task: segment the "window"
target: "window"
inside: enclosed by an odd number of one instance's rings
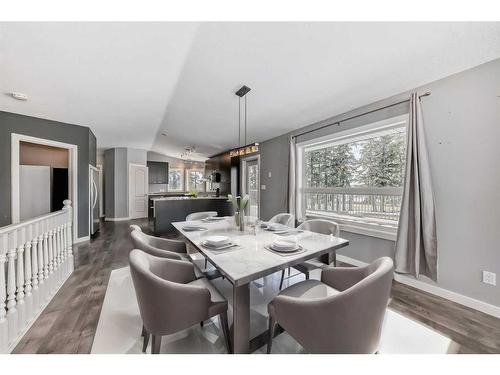
[[[204,178],[204,174],[202,170],[193,170],[187,169],[186,171],[187,191],[204,191],[204,187],[205,183]]]
[[[406,115],[348,131],[334,134],[326,138],[298,145],[298,187],[301,209],[308,216],[331,216],[341,223],[379,226],[396,228],[399,217],[404,179],[406,152]]]
[[[176,169],[173,168],[169,169],[169,179],[168,190],[173,192],[178,191],[184,191],[184,173],[183,169]]]

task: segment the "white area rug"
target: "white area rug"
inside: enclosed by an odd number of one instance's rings
[[[112,271],[106,293],[91,353],[142,353],[141,321],[129,269],[126,267]],[[441,354],[449,352],[453,345],[450,339],[435,331],[400,314],[388,309],[381,340],[380,353],[423,354]],[[220,331],[218,319],[205,322],[203,329],[197,325],[173,335],[162,337],[161,353],[226,353]],[[267,329],[267,304],[277,292],[281,272],[256,281],[251,286],[251,337]],[[273,353],[303,353],[303,349],[294,339],[285,332],[273,340]],[[231,303],[231,284],[219,278],[212,281]],[[296,275],[285,281],[284,288],[288,284],[303,280],[303,275]],[[265,354],[265,346],[256,352]],[[317,275],[312,273],[311,278],[319,277],[319,270]],[[232,312],[229,310],[229,319],[232,320]]]

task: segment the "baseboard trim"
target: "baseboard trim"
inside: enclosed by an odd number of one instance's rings
[[[495,317],[500,318],[500,307],[454,292],[416,279],[408,276],[395,273],[394,278],[396,281],[423,291],[446,299]],[[367,263],[342,255],[337,255],[337,260],[349,264],[356,266],[365,266]]]
[[[74,243],[75,244],[82,243],[80,242],[85,242],[90,240],[90,236],[83,236],[85,237],[80,237],[75,240]]]
[[[106,216],[105,221],[113,221],[111,222],[118,221],[125,221],[130,220],[130,217],[116,218],[111,218],[107,217]]]

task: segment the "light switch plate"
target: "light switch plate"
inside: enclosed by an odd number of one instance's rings
[[[268,173],[268,177],[271,178],[272,176],[272,174],[270,170]]]
[[[261,185],[261,190],[266,190],[266,185]]]
[[[491,285],[496,286],[496,274],[492,272],[487,271],[483,271],[482,276],[482,281],[483,283]]]

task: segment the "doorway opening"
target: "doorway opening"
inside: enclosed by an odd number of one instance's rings
[[[69,198],[72,202],[73,214],[73,235],[75,243],[86,238],[79,239],[77,234],[78,222],[77,165],[78,150],[76,145],[13,133],[11,137],[11,209],[12,223],[17,223],[41,215],[62,209],[62,201]]]
[[[249,195],[249,202],[247,210],[247,215],[259,218],[260,216],[260,194],[259,190],[260,182],[260,159],[259,155],[254,156],[243,159],[241,163],[242,167],[242,191],[243,195]]]

